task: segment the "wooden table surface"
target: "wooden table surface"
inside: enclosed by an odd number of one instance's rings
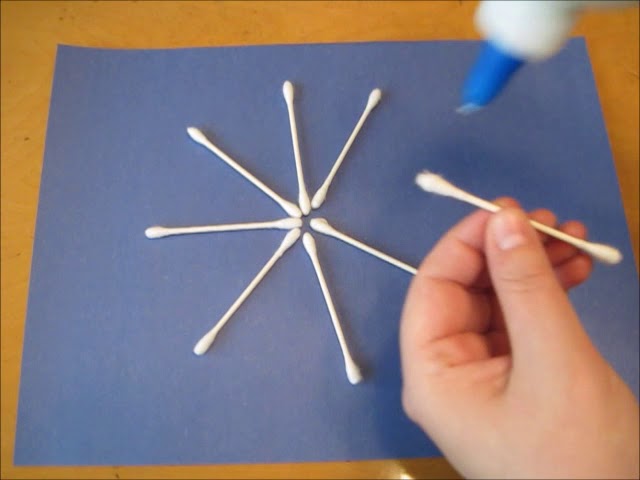
[[[336,463],[211,466],[152,466],[130,467],[109,466],[76,468],[46,467],[13,467],[13,454],[20,364],[30,265],[45,134],[56,44],[122,48],[153,48],[255,44],[447,39],[478,39],[472,21],[476,2],[333,2],[24,2],[2,1],[1,6],[1,404],[1,478],[401,478],[402,473],[418,478],[458,477],[444,459],[394,460]],[[586,14],[578,23],[575,33],[586,37],[618,175],[637,262],[639,242],[638,231],[639,98],[638,59],[639,55],[638,8],[621,11]]]

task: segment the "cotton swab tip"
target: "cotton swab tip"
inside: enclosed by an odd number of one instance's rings
[[[622,253],[617,249],[611,246],[597,243],[588,243],[581,248],[586,252],[595,258],[607,264],[614,265],[619,263],[622,261],[623,257]]]
[[[445,196],[449,196],[459,189],[446,180],[441,176],[425,170],[417,175],[415,181],[418,186],[425,191]]]
[[[300,218],[290,217],[291,218],[286,218],[275,222],[274,225],[277,228],[287,230],[298,228],[302,227],[302,221]]]
[[[283,87],[283,94],[285,99],[287,103],[291,103],[293,101],[294,95],[294,90],[293,86],[291,82],[287,80],[287,81],[284,82]]]
[[[346,361],[345,365],[346,373],[349,381],[353,386],[361,382],[363,378],[360,370],[356,364],[351,360],[350,361]]]
[[[303,243],[304,247],[310,254],[315,255],[317,251],[315,241],[311,234],[307,232],[303,234]]]
[[[326,234],[333,231],[333,228],[325,218],[315,218],[310,221],[310,225],[313,230],[322,233]]]
[[[368,109],[372,109],[378,104],[381,99],[382,94],[381,89],[377,88],[371,91],[368,99],[367,106]]]
[[[309,214],[311,210],[311,205],[307,192],[305,191],[306,192],[301,192],[299,196],[299,206],[302,213],[305,216]]]
[[[187,127],[187,132],[191,139],[200,144],[204,143],[208,141],[202,131],[195,127]]]
[[[327,190],[323,185],[316,193],[313,197],[311,201],[311,205],[313,209],[318,209],[323,203],[326,198]]]
[[[283,201],[279,202],[280,206],[284,209],[286,213],[292,217],[298,218],[302,217],[302,213],[299,207],[293,203],[290,202],[285,200],[281,200]]]
[[[167,235],[167,231],[166,228],[159,226],[154,226],[147,228],[145,231],[145,236],[150,239],[161,238]]]
[[[295,228],[287,233],[281,244],[280,248],[281,252],[283,252],[290,248],[297,241],[301,234],[300,228]]]
[[[193,350],[196,355],[200,356],[206,353],[213,343],[217,335],[217,331],[215,332],[210,332],[206,334],[198,341]]]

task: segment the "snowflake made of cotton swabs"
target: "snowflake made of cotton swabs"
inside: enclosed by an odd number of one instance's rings
[[[271,257],[223,316],[196,344],[193,351],[198,355],[204,354],[211,346],[219,332],[283,254],[296,243],[301,234],[302,216],[308,215],[312,209],[318,209],[324,201],[329,188],[348,151],[370,113],[378,103],[381,97],[381,90],[375,89],[371,92],[364,110],[323,184],[310,201],[305,185],[300,156],[296,123],[293,105],[294,93],[292,84],[287,80],[283,86],[283,94],[287,105],[299,191],[298,205],[284,199],[268,187],[215,145],[197,128],[191,126],[186,130],[191,138],[215,154],[241,175],[282,207],[290,217],[273,221],[233,224],[183,227],[170,227],[154,226],[146,229],[145,234],[148,238],[160,238],[173,235],[260,229],[284,229],[289,230],[280,245]],[[361,372],[351,356],[319,262],[314,239],[310,233],[304,233],[303,238],[303,245],[311,261],[325,300],[344,358],[347,377],[352,384],[358,384],[362,379]],[[309,223],[314,231],[336,238],[412,274],[416,274],[416,269],[335,229],[323,218],[313,218]]]

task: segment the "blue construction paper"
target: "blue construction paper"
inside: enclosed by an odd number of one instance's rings
[[[145,227],[270,220],[285,217],[283,210],[216,157],[187,137],[186,126],[199,126],[212,140],[285,198],[297,199],[297,184],[282,83],[289,78],[296,87],[296,109],[307,187],[312,194],[320,186],[362,111],[371,88],[380,87],[385,94],[358,136],[319,213],[336,227],[416,266],[442,234],[473,208],[453,200],[425,194],[414,185],[414,175],[426,167],[484,198],[513,195],[527,208],[547,207],[563,219],[581,219],[593,239],[620,247],[626,260],[613,268],[597,265],[591,279],[571,293],[572,300],[599,349],[638,395],[638,279],[608,141],[584,40],[574,38],[554,59],[522,69],[502,96],[486,110],[467,117],[456,114],[460,88],[480,44],[467,41],[270,46],[160,50],[111,50],[60,46],[57,54],[39,202],[25,335],[15,452],[17,465],[176,464],[322,461],[435,456],[439,451],[402,413],[398,342],[399,317],[410,275],[331,238],[315,234],[320,258],[356,362],[364,366],[366,381],[357,387],[347,383],[339,346],[309,259],[300,242],[287,252],[222,331],[209,353],[199,358],[191,352],[196,341],[218,320],[276,249],[285,231],[258,231],[145,239]]]

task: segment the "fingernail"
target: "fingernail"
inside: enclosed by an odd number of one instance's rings
[[[524,215],[518,211],[513,209],[506,209],[500,211],[493,216],[492,223],[493,235],[500,250],[509,250],[524,245],[527,240],[527,235],[528,221]]]

